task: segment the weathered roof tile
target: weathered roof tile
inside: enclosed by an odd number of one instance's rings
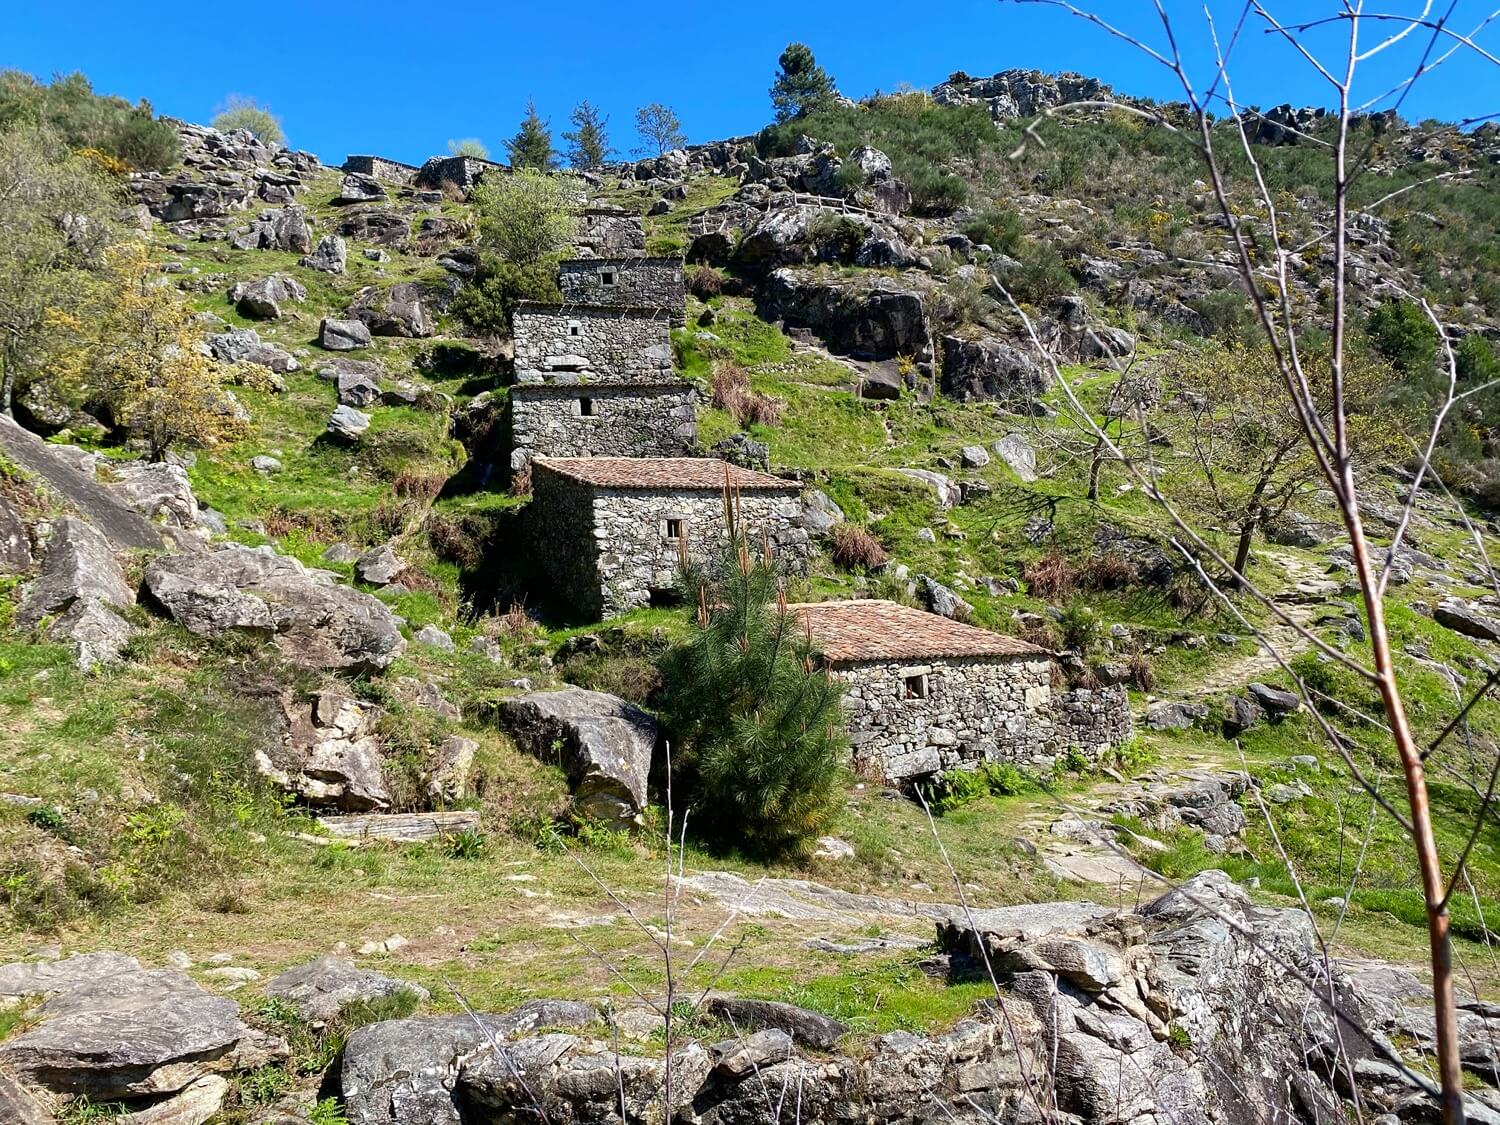
[[[811,631],[827,659],[834,663],[870,660],[914,660],[938,658],[1045,656],[1046,651],[1025,641],[958,622],[937,615],[884,600],[857,599],[792,605],[787,608],[810,626]]]

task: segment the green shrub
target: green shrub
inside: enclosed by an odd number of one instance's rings
[[[845,264],[852,263],[866,236],[866,230],[861,224],[848,216],[836,214],[830,211],[819,211],[809,224],[808,231],[810,237],[818,248],[820,256]]]
[[[148,102],[143,101],[134,105],[119,97],[95,94],[88,79],[81,73],[55,77],[51,83],[45,85],[19,70],[0,71],[0,131],[17,124],[39,126],[60,138],[71,150],[92,149],[119,159],[140,170],[165,170],[175,165],[180,157],[180,142],[175,128],[169,122],[156,118]]]
[[[1085,655],[1097,648],[1102,639],[1103,631],[1102,625],[1095,611],[1082,602],[1074,600],[1063,610],[1057,622],[1065,648]]]
[[[1366,333],[1375,351],[1388,360],[1404,375],[1420,377],[1430,375],[1436,360],[1439,341],[1436,328],[1417,304],[1407,299],[1387,302],[1370,314],[1365,325]]]
[[[1017,257],[1017,264],[1006,272],[1002,280],[1016,301],[1039,306],[1057,297],[1074,291],[1077,287],[1075,279],[1066,267],[1058,250],[1050,243],[1030,241],[1023,245]]]
[[[969,193],[969,185],[963,178],[939,167],[926,167],[915,170],[907,183],[912,193],[913,207],[918,213],[939,215],[950,213],[966,204]]]
[[[1009,208],[988,207],[976,213],[962,228],[963,233],[975,243],[988,245],[997,252],[1014,256],[1021,248],[1025,235],[1024,223],[1017,212]]]
[[[473,279],[458,293],[451,308],[476,334],[508,336],[511,332],[512,316],[517,306],[526,301],[550,303],[560,302],[562,298],[556,283],[556,263],[550,259],[523,265],[487,257]]]
[[[728,548],[709,570],[683,575],[688,604],[696,607],[693,637],[670,651],[663,662],[663,714],[675,748],[682,793],[689,793],[697,824],[714,826],[723,839],[768,854],[800,851],[829,824],[839,805],[847,743],[839,682],[824,674],[811,639],[780,603],[780,578],[772,563],[753,554],[742,533],[730,534]]]

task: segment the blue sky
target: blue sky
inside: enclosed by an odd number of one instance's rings
[[[1172,76],[1138,53],[1058,10],[1003,0],[875,0],[830,4],[780,0],[738,5],[687,0],[667,4],[483,2],[464,0],[429,6],[373,0],[357,6],[294,3],[218,23],[205,8],[152,19],[119,0],[6,1],[0,63],[39,75],[83,70],[101,92],[148,98],[159,112],[204,122],[230,92],[256,97],[281,116],[291,144],[337,163],[349,152],[374,153],[414,162],[446,149],[449,138],[480,137],[499,156],[531,96],[559,134],[575,101],[587,97],[610,115],[613,142],[624,151],[632,147],[634,108],[656,100],[675,107],[694,142],[753,132],[769,120],[768,89],[780,50],[792,39],[807,42],[847,95],[936,84],[957,68],[979,76],[1012,67],[1091,74],[1125,92],[1169,98],[1175,95]],[[1242,38],[1235,92],[1244,103],[1327,104],[1327,84],[1258,24]],[[1500,111],[1500,70],[1466,55],[1449,61],[1412,94],[1403,115],[1457,119]],[[1364,96],[1380,94],[1411,68],[1428,39],[1414,34],[1407,42],[1417,54],[1389,52],[1371,64]],[[1160,43],[1161,29],[1145,0],[1093,0],[1092,8]],[[1167,0],[1189,54],[1207,49],[1201,0]],[[1338,6],[1325,0],[1268,0],[1284,21],[1312,18]],[[1454,26],[1467,31],[1485,15],[1479,0],[1458,0]],[[1243,0],[1208,0],[1227,25],[1241,10]],[[1420,11],[1418,0],[1382,0],[1381,12]],[[1500,54],[1500,35],[1491,27],[1487,46]]]

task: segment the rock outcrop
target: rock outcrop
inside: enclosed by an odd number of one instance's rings
[[[633,823],[647,805],[647,783],[657,736],[656,722],[640,709],[610,694],[568,687],[560,691],[538,692],[500,701],[498,707],[501,719],[520,747],[537,757],[560,764],[568,775],[577,809],[588,817],[616,825]]]

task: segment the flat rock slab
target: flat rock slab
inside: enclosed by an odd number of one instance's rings
[[[842,1022],[822,1014],[784,1003],[724,996],[713,996],[708,999],[706,1006],[710,1014],[727,1022],[738,1031],[771,1029],[783,1032],[798,1044],[820,1050],[832,1050],[849,1029]]]
[[[430,841],[449,834],[478,830],[480,815],[476,809],[446,812],[358,815],[320,817],[317,823],[336,838],[364,843],[377,841],[416,842]]]
[[[0,452],[29,473],[41,479],[88,522],[98,529],[116,550],[133,549],[159,550],[162,546],[161,534],[152,523],[128,506],[105,485],[79,470],[66,453],[24,429],[7,416],[0,415]]]
[[[15,615],[16,623],[24,628],[33,628],[45,617],[59,614],[80,601],[96,601],[120,608],[133,604],[134,598],[108,540],[99,530],[84,520],[69,516],[55,521],[45,549],[40,576],[23,587],[22,598]]]
[[[373,971],[358,969],[351,960],[329,955],[286,971],[273,978],[266,987],[266,996],[287,1002],[307,1021],[326,1024],[350,1004],[380,1000],[407,993],[419,1000],[427,1000],[430,995],[424,987]]]
[[[24,1080],[60,1094],[82,1095],[101,1100],[176,1094],[203,1077],[271,1060],[276,1049],[241,1021],[235,1001],[206,992],[183,973],[173,970],[134,970],[87,981],[54,996],[35,1011],[38,1026],[0,1045],[0,1064]]]
[[[113,952],[102,951],[75,955],[61,960],[11,963],[0,967],[0,1006],[38,996],[48,997],[79,987],[123,974],[140,971],[142,967],[136,958]]]

